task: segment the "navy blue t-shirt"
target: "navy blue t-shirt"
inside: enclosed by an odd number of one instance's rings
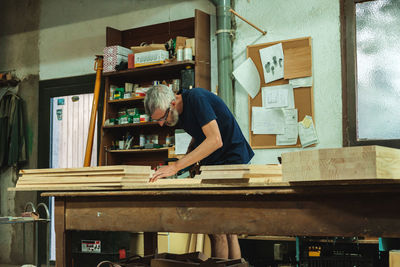
[[[201,161],[202,165],[242,164],[247,164],[255,154],[243,135],[240,128],[233,115],[223,101],[216,95],[202,88],[194,88],[194,89],[182,91],[183,111],[179,116],[179,126],[195,139],[195,148],[205,140],[205,136],[201,128],[212,120],[216,120],[219,128],[223,143],[223,146]]]

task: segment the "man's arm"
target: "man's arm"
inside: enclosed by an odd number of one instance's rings
[[[180,170],[197,162],[203,159],[221,147],[223,144],[219,128],[216,120],[212,120],[201,128],[206,137],[204,141],[195,149],[191,152],[183,157],[183,158],[172,164],[161,168],[155,172],[153,176],[150,180],[150,182],[153,182],[160,178],[164,178],[176,174]]]

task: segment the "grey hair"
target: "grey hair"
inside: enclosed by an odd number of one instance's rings
[[[170,105],[173,100],[175,100],[175,96],[173,92],[170,88],[165,85],[161,84],[153,86],[147,91],[144,101],[145,112],[150,116],[154,113],[156,109],[166,110]]]

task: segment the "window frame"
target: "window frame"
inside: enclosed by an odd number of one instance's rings
[[[356,42],[356,4],[366,2],[375,1],[377,0],[340,0],[341,47],[342,59],[342,111],[343,119],[342,123],[343,133],[343,147],[350,146],[373,145],[378,145],[396,148],[400,148],[400,139],[385,140],[381,139],[377,140],[357,140],[357,97],[356,93],[357,77],[357,65]]]

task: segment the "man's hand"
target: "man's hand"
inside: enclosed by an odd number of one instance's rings
[[[180,170],[176,167],[176,164],[172,164],[164,167],[162,167],[155,172],[150,180],[150,182],[154,182],[158,180],[159,179],[174,175],[175,174]]]

